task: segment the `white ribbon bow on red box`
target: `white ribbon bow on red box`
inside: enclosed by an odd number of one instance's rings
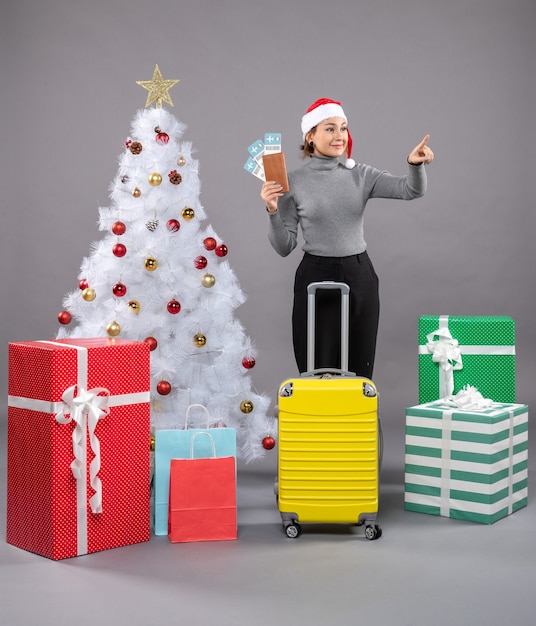
[[[86,454],[85,441],[87,429],[90,440],[90,444],[94,457],[90,464],[90,485],[95,492],[89,501],[92,513],[102,513],[102,482],[97,475],[101,465],[100,452],[100,443],[96,435],[95,430],[98,420],[109,415],[110,411],[108,404],[110,393],[106,388],[96,388],[88,390],[73,384],[61,395],[64,405],[55,417],[56,421],[61,424],[65,424],[74,421],[76,425],[72,434],[74,459],[71,464],[73,475],[77,481],[85,481],[86,463]]]

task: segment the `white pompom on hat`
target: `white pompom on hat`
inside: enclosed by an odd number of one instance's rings
[[[342,117],[346,122],[348,121],[340,102],[325,98],[320,98],[313,103],[302,117],[301,128],[304,140],[307,133],[321,122],[326,119],[333,117]],[[356,163],[351,157],[353,142],[349,130],[348,131],[347,158],[345,162],[345,168],[350,169],[355,167]]]

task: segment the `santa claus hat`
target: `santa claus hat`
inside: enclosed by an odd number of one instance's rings
[[[333,117],[342,117],[347,123],[347,118],[342,107],[340,102],[325,98],[320,98],[313,103],[302,117],[301,128],[304,140],[307,133],[321,122],[326,119]],[[351,169],[355,166],[355,162],[351,157],[353,142],[349,130],[348,131],[347,158],[345,165],[346,168]]]

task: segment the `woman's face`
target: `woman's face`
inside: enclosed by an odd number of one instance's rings
[[[321,156],[334,157],[340,157],[346,152],[348,141],[348,133],[346,121],[340,117],[333,117],[322,121],[317,125],[316,129],[311,135],[311,139],[314,144],[314,154]]]

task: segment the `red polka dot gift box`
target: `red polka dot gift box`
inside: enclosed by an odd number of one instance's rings
[[[6,541],[12,545],[56,560],[150,540],[150,349],[146,343],[110,338],[81,338],[9,343],[7,498]]]

